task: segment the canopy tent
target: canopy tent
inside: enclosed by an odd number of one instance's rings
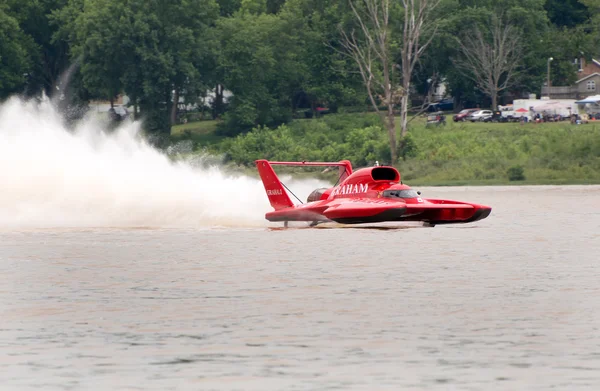
[[[574,102],[577,104],[584,104],[591,103],[591,104],[600,102],[600,95],[594,95],[596,96],[591,96],[585,99],[578,101]]]
[[[533,109],[536,111],[541,111],[560,110],[562,109],[567,110],[571,110],[573,105],[561,102],[549,102],[549,103],[542,105],[537,106]]]

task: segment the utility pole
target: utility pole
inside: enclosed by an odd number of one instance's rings
[[[551,95],[550,90],[551,86],[550,77],[550,64],[553,60],[553,57],[549,57],[547,63],[547,94],[549,99]]]

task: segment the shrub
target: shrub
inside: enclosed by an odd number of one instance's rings
[[[509,181],[520,181],[525,180],[524,169],[522,166],[518,165],[519,166],[513,166],[508,169],[507,172],[508,177]]]
[[[417,156],[418,150],[417,146],[414,140],[410,134],[408,134],[400,140],[398,148],[398,156],[404,160],[413,157]]]

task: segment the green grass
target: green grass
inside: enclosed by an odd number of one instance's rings
[[[456,123],[450,122],[445,126],[425,128],[423,119],[414,120],[409,133],[417,148],[416,155],[399,162],[398,166],[407,182],[423,185],[485,185],[508,184],[515,185],[536,184],[585,184],[600,183],[600,124],[572,125],[568,122],[534,124],[504,123]],[[509,181],[507,171],[512,167],[523,167],[526,179],[522,181]]]
[[[218,124],[218,120],[202,120],[204,121],[189,122],[185,124],[177,125],[173,126],[171,130],[171,137],[173,141],[191,140],[201,146],[216,144],[223,140],[226,137],[217,135],[215,133]]]
[[[446,126],[426,127],[426,114],[409,122],[409,136],[415,149],[396,164],[405,182],[412,185],[426,186],[491,185],[600,184],[600,124],[572,125],[568,122],[535,124],[505,123],[474,123],[466,122],[454,123],[448,114]],[[196,148],[200,147],[226,155],[231,164],[252,167],[254,159],[263,158],[278,160],[333,160],[350,159],[356,166],[373,164],[376,159],[385,164],[385,158],[380,154],[382,150],[387,150],[387,137],[385,131],[355,131],[374,125],[374,115],[350,114],[332,114],[319,119],[304,119],[296,120],[281,129],[250,133],[236,140],[215,135],[217,121],[201,121],[173,127],[172,136],[174,140],[190,139],[196,142]],[[523,169],[525,181],[509,181],[509,172],[516,168]],[[400,125],[397,117],[398,134]]]

